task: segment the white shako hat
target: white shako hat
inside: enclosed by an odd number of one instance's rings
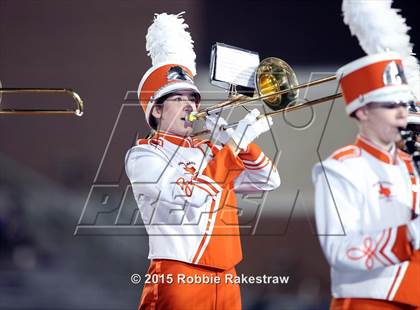
[[[189,32],[185,30],[188,26],[182,17],[185,11],[175,15],[164,13],[155,15],[153,23],[149,28],[146,37],[146,49],[152,60],[152,66],[144,75],[139,83],[138,92],[138,98],[141,106],[145,113],[146,120],[149,126],[155,129],[155,125],[151,120],[151,114],[152,108],[156,102],[161,97],[179,90],[192,90],[197,96],[197,109],[200,101],[200,93],[197,87],[194,83],[193,78],[196,74],[195,53],[193,49],[193,41]]]
[[[342,0],[342,10],[344,23],[349,26],[351,34],[357,37],[360,46],[368,56],[359,59],[337,70],[337,77],[343,90],[344,100],[346,104],[346,109],[349,114],[370,101],[389,101],[393,102],[406,101],[418,101],[420,97],[420,68],[419,63],[413,52],[413,45],[408,34],[410,27],[406,25],[406,20],[400,14],[400,10],[392,7],[393,0],[369,1]],[[359,79],[357,84],[355,78]],[[349,89],[354,86],[354,90]]]
[[[407,81],[403,68],[401,57],[397,53],[389,52],[369,55],[356,60],[338,69],[336,75],[342,91],[347,113],[351,115],[355,111],[361,107],[371,102],[410,102],[416,100],[414,95]]]

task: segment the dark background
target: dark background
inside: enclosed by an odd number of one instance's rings
[[[0,116],[0,309],[135,309],[141,292],[141,286],[131,284],[130,275],[135,272],[144,274],[147,267],[147,238],[143,236],[110,235],[72,236],[93,184],[111,183],[123,188],[128,183],[123,171],[123,156],[136,136],[144,136],[148,132],[141,109],[134,107],[124,111],[105,158],[103,169],[97,173],[127,91],[136,90],[143,73],[152,65],[145,51],[145,35],[155,13],[186,11],[185,18],[194,39],[199,73],[207,76],[211,44],[221,42],[257,51],[261,57],[276,56],[285,60],[292,66],[308,72],[314,67],[336,68],[365,54],[342,21],[340,1],[202,1],[198,0],[180,1],[24,1],[0,0],[0,79],[4,87],[71,87],[79,93],[86,103],[84,116]],[[239,272],[251,274],[284,274],[292,276],[288,286],[258,286],[246,285],[242,287],[244,309],[324,309],[328,303],[329,296],[328,267],[322,256],[315,234],[312,214],[308,215],[291,217],[282,215],[266,217],[264,225],[277,231],[273,236],[244,236],[242,240],[245,259],[239,266]],[[43,107],[72,106],[70,98],[59,96],[3,95],[3,107]],[[395,2],[412,29],[410,33],[416,53],[419,49],[420,24],[417,1]],[[298,154],[303,153],[301,141],[283,138],[282,142]],[[349,143],[336,134],[330,136],[338,146]],[[302,165],[296,161],[287,166]]]
[[[72,87],[80,94],[86,103],[86,112],[84,118],[62,117],[31,117],[1,116],[0,138],[8,143],[2,143],[1,150],[15,159],[63,182],[63,165],[71,166],[72,174],[77,170],[82,174],[85,184],[89,184],[127,90],[136,90],[142,75],[152,64],[145,51],[145,35],[156,11],[174,13],[186,11],[185,17],[195,42],[198,66],[204,70],[208,70],[211,45],[218,41],[260,52],[261,57],[276,56],[286,60],[292,67],[310,65],[334,65],[339,66],[364,55],[355,38],[351,36],[348,27],[342,22],[340,1],[155,1],[151,3],[143,1],[10,1],[0,0],[0,31],[1,37],[0,62],[2,87]],[[393,6],[398,6],[412,29],[410,34],[417,52],[420,28],[415,1],[399,1]],[[5,106],[15,106],[15,102],[27,106],[43,105],[47,98],[31,97],[30,103],[17,95],[2,101]],[[35,145],[39,148],[50,146],[44,156],[27,156],[24,150]],[[72,160],[83,160],[85,167],[72,166]],[[138,120],[139,128],[146,132],[144,121]],[[91,151],[81,153],[81,149]],[[60,163],[55,162],[60,157]]]

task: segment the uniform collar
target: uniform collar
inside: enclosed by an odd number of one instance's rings
[[[163,131],[157,131],[154,136],[155,139],[162,138],[174,144],[184,147],[190,147],[193,145],[192,140],[190,136],[187,136],[185,137],[173,134]]]
[[[379,160],[384,162],[388,164],[396,164],[397,162],[397,155],[395,143],[392,147],[390,151],[386,151],[380,146],[371,141],[366,138],[359,135],[356,140],[355,145],[356,145],[364,150],[371,155]]]

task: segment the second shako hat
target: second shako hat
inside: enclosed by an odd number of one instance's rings
[[[401,14],[401,10],[393,7],[393,1],[365,1],[343,0],[342,4],[343,22],[349,26],[350,33],[357,37],[360,46],[367,55],[344,66],[338,70],[336,75],[341,87],[347,112],[350,115],[359,108],[371,102],[416,102],[420,97],[420,77],[419,73],[420,67],[413,51],[413,47],[408,32],[411,28],[406,24],[406,20]]]
[[[407,83],[407,81],[402,64],[402,59],[397,53],[391,52],[385,52],[366,56],[356,60],[338,69],[336,75],[342,91],[347,113],[351,115],[355,111],[361,107],[371,102],[408,102],[416,100],[412,91]]]
[[[200,96],[200,93],[192,78],[196,75],[195,53],[193,47],[193,42],[190,33],[185,30],[188,26],[182,17],[183,12],[176,15],[164,13],[155,15],[153,23],[149,28],[146,37],[146,49],[152,60],[152,66],[143,76],[139,84],[137,93],[140,104],[144,111],[147,123],[153,128],[155,125],[151,120],[151,112],[156,100],[177,90],[190,90]]]

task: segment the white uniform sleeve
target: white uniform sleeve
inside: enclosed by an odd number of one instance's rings
[[[315,186],[315,209],[316,223],[320,242],[325,255],[330,265],[334,268],[340,270],[369,270],[399,263],[409,259],[411,251],[407,237],[407,225],[380,230],[362,231],[359,224],[363,215],[364,201],[365,197],[357,186],[357,182],[363,182],[361,178],[357,179],[352,177],[353,173],[341,162],[337,160],[326,160],[323,166],[319,165],[315,166],[313,173],[313,178]]]
[[[281,182],[277,169],[270,159],[264,154],[256,144],[250,144],[246,152],[241,152],[239,156],[244,165],[245,169],[235,181],[234,186],[235,193],[250,193],[262,191],[269,191],[278,188]]]
[[[158,150],[153,151],[150,146],[145,146],[141,145],[133,148],[127,153],[125,162],[126,168],[126,172],[131,182],[136,201],[143,195],[148,197],[153,200],[161,200],[177,204],[183,204],[187,203],[194,207],[200,207],[204,205],[208,199],[214,199],[221,190],[217,184],[208,185],[206,176],[198,176],[197,180],[186,180],[181,170],[169,164],[169,160],[162,155],[160,155]]]

